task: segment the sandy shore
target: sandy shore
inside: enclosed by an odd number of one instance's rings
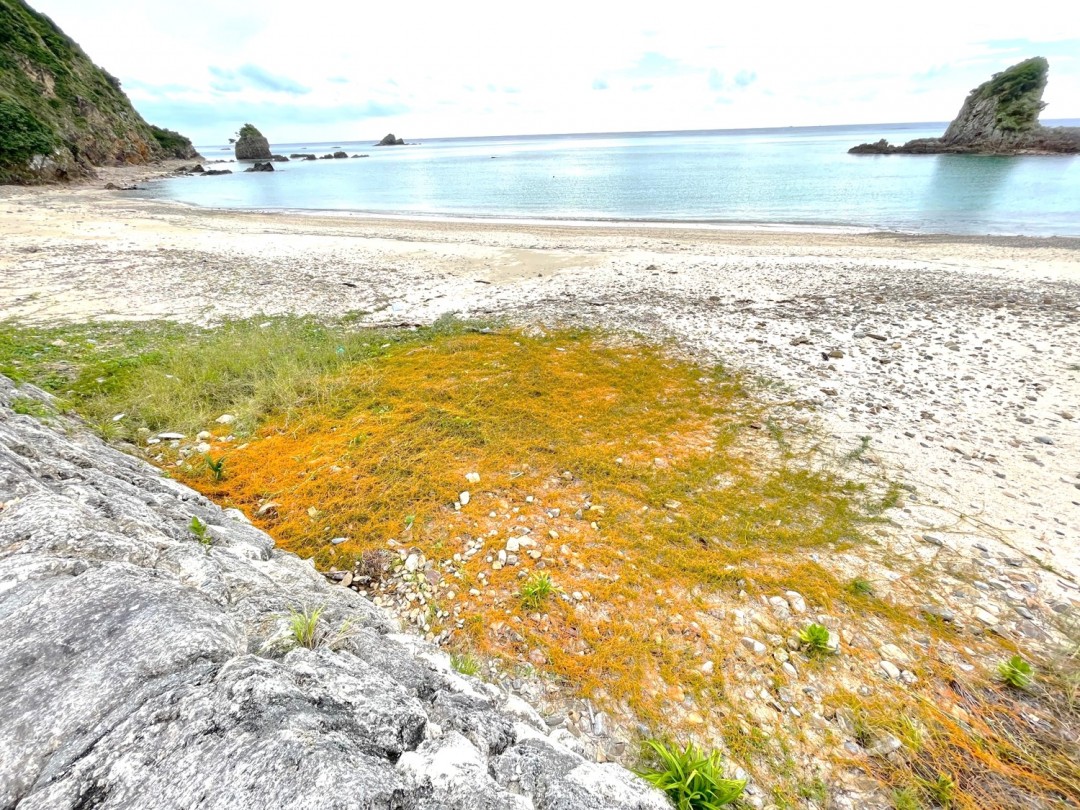
[[[505,315],[522,322],[595,324],[668,337],[699,356],[714,358],[784,383],[785,396],[812,400],[841,452],[868,435],[888,474],[913,487],[915,494],[897,520],[910,535],[1004,564],[1014,557],[1031,557],[1058,598],[1080,604],[1080,417],[1080,241],[667,228],[583,227],[394,220],[199,210],[102,190],[96,189],[0,189],[0,310],[5,318],[42,323],[56,319],[165,317],[200,322],[238,314],[367,312],[370,323],[421,323],[450,311],[471,315]]]

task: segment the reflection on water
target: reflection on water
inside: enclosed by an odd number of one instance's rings
[[[924,207],[928,214],[939,214],[943,212],[961,212],[965,214],[991,210],[999,202],[1010,175],[1025,160],[1039,160],[1043,158],[966,155],[937,155],[924,158],[933,161],[933,171],[924,200]]]
[[[475,217],[638,220],[839,225],[908,231],[1080,236],[1080,157],[927,155],[853,156],[845,151],[853,144],[886,137],[895,142],[940,134],[941,124],[873,127],[828,127],[746,131],[584,135],[431,140],[416,146],[372,148],[369,142],[340,144],[346,152],[371,154],[365,159],[302,161],[275,164],[276,172],[220,176],[178,178],[154,184],[145,194],[211,207],[272,209],[277,208]],[[327,145],[274,144],[275,151],[326,153]]]

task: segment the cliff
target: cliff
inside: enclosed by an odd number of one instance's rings
[[[149,126],[134,109],[117,79],[93,63],[75,42],[65,35],[50,19],[29,7],[23,0],[0,0],[0,182],[37,182],[93,176],[95,166],[145,163],[167,157],[198,157],[190,142],[177,133]]]
[[[239,131],[235,147],[235,155],[237,160],[254,160],[258,161],[271,160],[273,156],[268,141],[257,128],[248,123],[243,125]]]
[[[853,154],[888,154],[897,153],[920,154],[946,153],[999,154],[1047,154],[1080,153],[1080,128],[1047,128],[1039,124],[1038,117],[1046,105],[1041,99],[1047,83],[1048,65],[1046,58],[1036,57],[1019,63],[997,74],[973,90],[966,98],[958,114],[940,138],[917,139],[898,146],[889,144],[884,140],[854,147],[848,151]]]
[[[665,797],[617,765],[591,763],[561,744],[529,704],[486,683],[456,674],[444,654],[417,637],[396,634],[394,620],[350,588],[329,584],[309,562],[281,550],[236,510],[224,510],[148,465],[108,447],[69,420],[51,428],[9,409],[16,389],[0,375],[0,695],[0,807],[118,810],[266,808],[445,810],[667,810]],[[289,622],[300,612],[323,608],[311,646],[295,645]],[[44,393],[24,386],[17,396],[49,402]]]

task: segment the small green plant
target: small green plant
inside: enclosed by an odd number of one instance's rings
[[[299,611],[291,611],[289,615],[289,627],[292,641],[297,646],[314,649],[320,645],[320,638],[322,634],[320,626],[320,620],[325,608],[319,607],[312,609],[305,608]]]
[[[213,544],[213,538],[209,531],[209,527],[202,521],[197,516],[193,516],[189,524],[189,530],[203,546],[208,554]]]
[[[815,657],[823,655],[830,651],[830,635],[828,629],[821,625],[816,623],[812,623],[799,633],[798,637],[808,654]]]
[[[316,608],[304,608],[300,610],[291,610],[288,616],[289,635],[286,640],[287,646],[313,649],[324,647],[335,649],[350,637],[350,622],[345,620],[337,630],[330,630],[322,619],[326,607],[321,606]]]
[[[1000,679],[1009,686],[1019,689],[1027,689],[1034,680],[1034,671],[1031,665],[1018,655],[1014,655],[1009,659],[998,664],[997,672]]]
[[[822,805],[828,801],[828,788],[825,782],[820,778],[816,778],[809,782],[801,783],[798,787],[798,795],[802,798],[810,800]]]
[[[637,771],[638,775],[665,793],[678,810],[713,810],[729,804],[740,797],[745,787],[745,780],[733,780],[722,777],[721,755],[716,751],[706,755],[689,742],[683,750],[660,741],[648,739],[645,743],[646,752],[653,761],[649,766]]]
[[[848,590],[853,594],[859,596],[872,596],[874,592],[872,584],[867,580],[858,576],[848,584]]]
[[[215,460],[207,454],[204,458],[207,467],[210,471],[215,481],[222,481],[225,476],[225,456]]]
[[[522,586],[520,596],[523,606],[530,610],[537,610],[542,606],[546,599],[559,589],[546,572],[537,572],[530,576]]]
[[[861,460],[869,449],[871,442],[871,436],[863,436],[859,437],[859,444],[844,456],[845,461],[854,461]]]
[[[893,792],[893,801],[895,810],[922,810],[922,806],[915,792],[909,788],[902,788]]]
[[[466,654],[451,654],[450,659],[452,668],[458,673],[469,676],[476,676],[480,670],[480,662],[473,656]]]
[[[50,411],[47,405],[35,399],[29,397],[17,396],[12,399],[10,406],[12,411],[17,414],[24,415],[28,415],[40,419],[44,418],[50,415]]]
[[[939,774],[936,780],[924,780],[922,784],[927,793],[938,806],[944,810],[948,810],[952,805],[954,798],[956,786],[954,780],[949,776],[945,774]]]

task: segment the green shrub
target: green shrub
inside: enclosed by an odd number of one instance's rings
[[[182,159],[190,157],[194,151],[194,147],[189,139],[175,131],[151,125],[150,130],[156,142],[167,156]]]
[[[25,107],[12,99],[0,96],[0,167],[23,167],[36,155],[49,155],[57,144],[57,138],[51,128],[37,118]]]
[[[853,594],[860,596],[872,596],[874,592],[872,584],[867,580],[858,576],[850,582],[847,589]]]
[[[253,125],[249,123],[245,123],[238,131],[238,138],[251,137],[263,137],[261,132]]]
[[[638,775],[665,793],[678,810],[715,810],[734,801],[740,797],[745,787],[745,780],[732,780],[722,777],[721,755],[717,752],[705,755],[689,742],[682,751],[675,747],[653,739],[645,742],[647,753],[653,761],[649,766],[637,771]]]

